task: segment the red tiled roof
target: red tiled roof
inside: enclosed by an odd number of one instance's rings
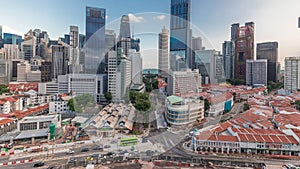
[[[14,122],[14,120],[12,119],[1,119],[0,122],[0,126],[10,123]]]

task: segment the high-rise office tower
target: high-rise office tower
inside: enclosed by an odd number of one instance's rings
[[[60,75],[64,75],[68,73],[69,67],[68,62],[69,64],[70,54],[70,46],[66,44],[65,43],[60,41],[58,45],[53,45],[51,46],[52,60],[52,67],[51,65],[53,72],[52,74],[54,79],[58,79],[56,78]]]
[[[0,49],[3,48],[3,43],[2,30],[2,25],[0,25]]]
[[[170,74],[168,80],[168,94],[171,95],[183,96],[187,94],[193,94],[197,95],[201,86],[201,75],[199,74],[199,70],[196,69],[192,71],[191,69],[188,69],[184,71],[175,71]]]
[[[257,49],[256,56],[257,54],[256,58],[257,60],[262,59],[267,59],[268,63],[267,64],[267,72],[268,76],[267,80],[270,81],[277,82],[278,80],[278,76],[280,69],[278,61],[278,42],[265,42],[263,43],[258,43],[257,46],[256,51]]]
[[[260,85],[267,86],[267,60],[265,59],[262,59],[258,60],[247,60],[246,63],[246,85]]]
[[[123,99],[126,95],[126,93],[130,86],[132,76],[131,73],[132,73],[131,68],[131,59],[127,57],[122,53],[121,48],[118,48],[117,51],[110,51],[108,55],[108,90],[112,95],[114,100],[119,100]]]
[[[142,60],[140,52],[137,52],[133,50],[132,49],[129,53],[129,57],[131,60],[131,75],[132,75],[131,79],[131,83],[135,85],[135,84],[140,85],[143,83],[142,78]]]
[[[3,43],[6,44],[16,44],[20,47],[19,48],[21,47],[22,37],[22,36],[17,35],[8,33],[4,33],[3,36]]]
[[[0,40],[2,40],[2,25],[0,25]]]
[[[161,33],[159,33],[159,44],[158,63],[159,75],[162,77],[166,78],[168,77],[169,63],[169,30],[164,27]]]
[[[36,56],[36,49],[37,39],[34,35],[33,31],[31,30],[30,29],[28,33],[24,35],[24,40],[21,44],[21,50],[24,56],[24,59],[28,61],[30,61],[32,57]]]
[[[69,31],[70,39],[70,46],[74,48],[77,48],[79,45],[79,31],[78,26],[72,26],[71,24],[70,29],[70,33]]]
[[[170,54],[174,54],[179,56],[182,57],[188,67],[192,68],[192,64],[191,41],[192,37],[191,39],[190,19],[190,0],[171,0],[171,7],[170,12],[171,10],[170,27]]]
[[[25,62],[21,62],[17,64],[17,81],[20,82],[26,82],[27,80],[27,73],[31,70],[31,66],[29,62],[27,61],[23,61]]]
[[[70,58],[70,63],[69,61],[70,69],[70,73],[76,73],[76,74],[81,72],[81,66],[79,62],[80,60],[79,40],[79,30],[77,26],[72,26],[71,24],[70,29],[69,35],[70,37],[70,51],[71,49]]]
[[[123,38],[130,38],[131,36],[130,29],[129,16],[127,15],[123,15],[121,19],[120,25],[120,29],[119,38],[118,36],[119,41]]]
[[[219,51],[213,50],[202,50],[198,51],[195,51],[195,61],[196,69],[198,69],[202,77],[202,82],[206,84],[210,83],[213,84],[220,83],[224,82],[223,60],[223,58]]]
[[[85,54],[85,73],[92,74],[96,74],[100,64],[104,59],[105,49],[105,22],[106,10],[103,8],[90,7],[86,7],[86,38],[85,49],[86,53]]]
[[[79,47],[80,49],[84,47],[85,43],[85,35],[81,34],[79,34]]]
[[[12,72],[12,62],[8,60],[6,60],[0,59],[0,84],[3,84],[8,85],[11,80]]]
[[[292,92],[297,91],[300,87],[300,57],[286,57],[285,60],[285,64],[284,81],[284,89],[290,92]]]
[[[195,68],[196,67],[195,62],[195,51],[199,51],[202,50],[203,46],[202,48],[202,38],[200,37],[192,37],[192,59],[191,57],[192,61],[192,68]]]
[[[19,50],[18,45],[14,44],[4,44],[4,51],[5,51],[3,59],[10,60],[15,59],[19,59]]]
[[[223,61],[223,65],[226,78],[227,79],[233,79],[234,77],[234,45],[232,41],[224,41],[224,42],[222,46]]]
[[[246,80],[246,60],[253,60],[254,58],[254,24],[253,22],[249,22],[244,25],[238,28],[237,29],[237,24],[233,24],[232,27],[232,33],[231,37],[234,42],[235,50],[235,67],[234,72],[235,70],[234,78],[237,79]]]
[[[106,53],[111,50],[116,50],[116,32],[115,34],[114,30],[106,30],[105,33],[105,51]]]

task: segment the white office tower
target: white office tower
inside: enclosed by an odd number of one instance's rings
[[[131,81],[132,75],[131,77],[132,72],[131,67],[131,59],[122,54],[123,53],[121,49],[118,49],[118,51],[110,51],[108,55],[108,90],[112,95],[114,100],[123,100],[126,96],[126,92],[129,91],[130,83],[131,85]]]
[[[8,60],[6,60],[0,59],[0,84],[3,84],[8,85],[11,79],[12,73],[12,62]]]
[[[59,93],[71,93],[74,95],[88,94],[92,95],[95,101],[99,102],[104,93],[103,92],[103,81],[104,75],[88,74],[69,74],[65,75],[59,75],[58,78],[58,89]]]
[[[19,49],[17,44],[4,44],[4,57],[1,57],[6,60],[19,59]]]
[[[17,82],[26,82],[27,80],[27,74],[31,69],[31,65],[27,62],[29,61],[23,61],[25,62],[18,63],[17,66]]]
[[[284,89],[288,91],[288,92],[292,92],[297,91],[300,87],[300,57],[286,57],[285,60],[285,65],[284,82]]]
[[[175,71],[170,74],[168,80],[168,93],[169,95],[186,96],[186,95],[190,96],[197,95],[200,90],[201,86],[201,76],[198,69],[196,69],[192,71],[191,69],[187,69],[186,71]]]
[[[70,56],[69,67],[69,71],[70,73],[74,73],[76,74],[82,72],[82,66],[80,64],[80,58],[79,41],[79,30],[77,26],[72,26],[71,24],[70,29],[69,35],[70,37]]]
[[[135,84],[141,84],[143,83],[142,78],[142,60],[140,52],[136,52],[135,50],[130,50],[129,55],[130,60],[131,58],[132,68],[132,74],[131,72],[132,78],[132,83]]]
[[[262,59],[260,60],[246,60],[246,85],[255,86],[267,86],[267,61],[266,59]]]
[[[166,78],[168,77],[169,61],[169,30],[164,27],[161,33],[159,33],[159,46],[158,63],[159,75],[162,77]]]

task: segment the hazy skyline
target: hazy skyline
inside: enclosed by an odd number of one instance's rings
[[[80,33],[85,33],[85,6],[92,6],[106,8],[107,14],[107,18],[108,28],[118,29],[119,19],[123,14],[130,14],[133,22],[134,32],[140,34],[142,51],[142,55],[144,59],[144,67],[156,67],[157,63],[157,35],[161,30],[163,26],[169,24],[168,16],[170,9],[170,0],[154,0],[150,1],[146,0],[118,0],[102,1],[104,0],[74,1],[69,0],[63,1],[54,0],[41,2],[36,0],[23,1],[21,0],[3,1],[0,18],[3,28],[3,32],[14,33],[19,34],[23,36],[29,29],[39,28],[47,31],[52,39],[58,39],[58,37],[68,33],[70,24],[79,26]],[[300,1],[294,0],[283,1],[279,0],[253,0],[249,1],[229,0],[224,1],[220,0],[202,0],[200,1],[192,0],[191,17],[191,22],[201,31],[194,31],[199,35],[204,36],[204,46],[210,48],[214,48],[220,51],[223,41],[230,40],[230,27],[232,23],[238,22],[242,25],[246,22],[251,21],[255,22],[255,43],[274,41],[279,41],[279,60],[283,66],[284,57],[300,55],[300,29],[297,28],[297,22],[300,15]],[[142,14],[145,12],[159,12],[156,14]],[[152,23],[157,21],[157,25]]]

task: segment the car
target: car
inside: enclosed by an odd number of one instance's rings
[[[69,159],[69,163],[75,163],[77,160],[73,157],[72,157]]]
[[[33,167],[39,167],[44,166],[44,162],[39,161],[39,162],[34,163]]]
[[[68,154],[73,154],[76,153],[72,150],[69,150],[65,153]]]
[[[87,148],[83,148],[82,147],[81,152],[88,152],[90,150]]]
[[[105,155],[110,156],[114,156],[116,154],[112,152],[109,152]]]
[[[52,166],[50,166],[45,169],[54,169],[56,167]]]
[[[99,154],[93,154],[90,156],[94,158],[99,157]]]
[[[111,144],[116,144],[117,142],[113,140],[112,142],[111,140]]]
[[[112,146],[108,145],[105,145],[104,148],[110,148]]]
[[[95,146],[91,149],[95,150],[99,150],[103,149],[103,147],[99,146]]]

